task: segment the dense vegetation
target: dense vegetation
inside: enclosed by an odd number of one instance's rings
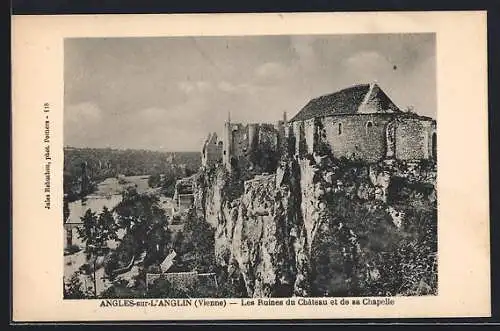
[[[437,294],[437,254],[437,207],[433,194],[433,187],[398,177],[393,177],[387,202],[346,194],[346,191],[333,192],[325,196],[328,208],[312,247],[311,257],[312,261],[312,283],[313,295],[356,296],[378,295],[380,296]],[[358,164],[344,162],[339,169],[344,172],[340,179],[346,185],[359,186],[361,181],[366,181],[367,172],[366,167]],[[388,205],[396,208],[400,214],[404,214],[404,221],[399,228],[395,226],[391,217],[387,211]]]
[[[95,188],[95,184],[109,177],[116,177],[119,175],[129,176],[142,175],[156,175],[163,174],[170,178],[180,178],[196,172],[201,164],[200,153],[196,152],[165,152],[142,150],[119,150],[107,148],[98,149],[92,148],[72,148],[68,147],[64,149],[64,193],[67,194],[69,200],[75,200],[89,193]],[[81,192],[82,168],[82,164],[85,164],[86,171],[89,178],[89,189],[85,192]]]
[[[145,194],[138,194],[134,188],[130,188],[123,193],[122,200],[111,212],[105,207],[99,215],[89,209],[82,218],[82,227],[78,229],[79,235],[85,245],[85,251],[88,263],[81,270],[86,274],[91,276],[96,267],[96,262],[99,258],[103,259],[102,265],[107,276],[110,280],[114,280],[119,273],[129,271],[135,260],[144,255],[143,267],[147,268],[152,265],[158,265],[169,252],[170,244],[170,233],[167,228],[167,218],[163,209],[159,207],[157,196]],[[72,278],[67,286],[67,297],[80,295],[79,289],[74,289],[79,285],[76,279]],[[118,242],[116,249],[110,249],[108,245],[109,239]],[[124,230],[125,235],[119,240],[118,230]],[[112,216],[116,212],[116,218]]]
[[[167,217],[164,211],[159,205],[157,196],[146,194],[139,194],[133,189],[129,189],[123,193],[122,201],[113,209],[117,215],[117,219],[116,223],[119,228],[125,230],[125,234],[116,250],[107,258],[106,269],[108,275],[113,276],[116,269],[123,268],[129,264],[132,259],[138,258],[141,253],[146,253],[144,263],[146,267],[152,264],[160,262],[168,254],[169,250],[170,234],[167,228]]]
[[[348,296],[437,294],[437,208],[433,181],[422,181],[398,170],[392,173],[386,201],[374,198],[374,189],[370,183],[368,165],[355,160],[332,160],[316,164],[314,156],[304,156],[321,171],[335,173],[335,177],[319,199],[326,207],[318,226],[317,234],[311,245],[310,266],[310,287],[312,296]],[[216,266],[214,229],[192,210],[182,216],[183,230],[171,231],[168,226],[168,217],[160,206],[157,194],[140,194],[132,188],[124,192],[122,201],[112,210],[103,209],[99,214],[89,210],[83,217],[83,227],[79,232],[84,241],[88,262],[79,272],[91,276],[98,257],[102,257],[105,273],[114,284],[99,296],[105,298],[163,297],[168,298],[205,297],[245,297],[247,293],[237,265],[222,267]],[[195,281],[183,287],[162,278],[146,287],[145,273],[160,273],[160,264],[173,249],[177,254],[175,262],[168,272],[184,272],[215,273],[218,287],[214,288],[200,281]],[[139,173],[129,172],[124,174],[149,174],[148,186],[161,188],[161,192],[171,197],[176,179],[191,174],[195,169],[182,166],[169,160],[160,167],[153,167]],[[227,173],[223,193],[230,200],[241,195],[245,173]],[[96,295],[83,288],[79,277],[76,273],[65,285],[65,298],[91,297]],[[132,283],[116,276],[128,271],[136,260],[142,260]],[[405,215],[402,225],[397,227],[388,211],[390,207]],[[82,161],[82,154],[69,154],[74,175],[78,177],[78,162]],[[199,187],[207,187],[215,184],[205,179],[216,170],[206,168],[207,176],[197,176]],[[424,162],[420,164],[422,172],[434,172],[435,164]],[[98,177],[113,174],[110,167],[98,167]],[[109,249],[106,243],[113,239],[119,243],[116,249]],[[344,184],[342,190],[333,190],[335,180]],[[393,169],[405,169],[405,164],[393,164]],[[117,234],[120,229],[126,233],[118,240]],[[319,150],[320,155],[329,155],[329,150]]]
[[[168,218],[158,203],[158,196],[149,194],[140,194],[133,188],[129,188],[123,195],[122,201],[111,211],[105,208],[99,213],[88,210],[82,218],[83,225],[79,232],[84,243],[88,263],[82,266],[81,270],[65,283],[65,298],[76,298],[95,297],[93,291],[85,290],[78,276],[83,273],[92,279],[94,269],[103,267],[106,275],[114,284],[98,296],[105,298],[174,297],[223,297],[233,292],[237,294],[244,289],[241,282],[228,281],[229,277],[226,271],[215,266],[214,245],[214,230],[202,219],[198,217],[192,210],[183,216],[184,230],[173,234],[168,228]],[[183,272],[196,271],[200,273],[215,273],[220,288],[216,288],[199,280],[185,287],[175,287],[164,279],[158,280],[147,289],[145,281],[145,273],[160,273],[160,264],[173,249],[177,252],[176,262],[168,272]],[[139,272],[135,277],[132,285],[127,281],[118,277],[122,272],[127,272],[140,258],[142,262],[139,266]],[[116,249],[110,249],[107,244],[110,239],[118,242]],[[125,234],[120,240],[117,234],[120,229],[124,230]],[[101,266],[94,264],[100,257],[103,261]],[[116,215],[113,220],[112,212]]]

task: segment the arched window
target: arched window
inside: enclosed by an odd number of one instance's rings
[[[435,132],[432,135],[432,157],[435,159],[437,159],[437,136]]]
[[[342,123],[338,123],[338,135],[341,135],[342,133]]]
[[[367,134],[370,133],[371,130],[373,126],[373,122],[372,121],[368,121],[366,124],[366,132]]]

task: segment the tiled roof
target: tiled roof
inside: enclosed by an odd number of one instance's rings
[[[321,117],[342,114],[354,114],[358,112],[360,107],[369,93],[372,94],[372,90],[376,90],[374,92],[381,103],[386,109],[397,110],[397,108],[383,91],[375,84],[360,84],[329,94],[318,97],[313,99],[289,121],[301,121],[317,117]]]
[[[173,287],[187,289],[198,284],[198,285],[215,289],[217,288],[217,282],[215,273],[198,273],[195,271],[191,272],[177,272],[158,274],[154,274],[150,273],[146,274],[146,281],[148,285],[153,284],[157,279],[161,278],[166,280],[171,283]]]

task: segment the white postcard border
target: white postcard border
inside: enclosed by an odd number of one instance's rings
[[[431,317],[487,317],[491,315],[490,301],[489,211],[486,28],[486,12],[379,12],[374,13],[152,15],[14,16],[12,21],[13,129],[13,317],[15,321],[163,320],[221,319],[277,319]],[[438,181],[438,295],[426,297],[394,297],[395,305],[326,305],[242,306],[240,299],[225,299],[226,307],[100,307],[101,300],[62,300],[63,250],[62,201],[63,139],[63,39],[73,37],[125,37],[207,35],[343,34],[368,33],[415,33],[436,32],[437,62]],[[50,137],[51,209],[44,209],[44,133],[46,120],[50,120]]]

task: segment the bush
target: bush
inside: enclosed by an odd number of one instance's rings
[[[210,272],[215,265],[215,230],[202,218],[197,217],[194,210],[190,210],[188,214],[181,239],[183,240],[178,245],[180,250],[179,255],[179,259],[185,263],[188,270],[196,270],[199,272]],[[188,255],[191,258],[187,259]]]
[[[85,264],[83,264],[79,269],[80,272],[86,275],[91,275],[93,271],[93,269],[91,265],[87,263]]]
[[[106,274],[112,280],[114,279],[115,275],[114,276],[114,271],[119,268],[120,265],[119,260],[118,254],[115,252],[113,252],[106,257],[104,261],[104,270]]]
[[[437,211],[435,203],[427,198],[429,187],[419,182],[410,182],[403,178],[394,176],[389,187],[389,199],[392,207],[404,213],[404,221],[401,228],[395,227],[386,209],[388,205],[382,202],[360,200],[355,197],[348,197],[345,191],[329,195],[323,226],[318,231],[312,245],[311,260],[312,270],[311,275],[313,295],[344,296],[415,295],[435,294],[437,290],[436,254],[437,250]],[[342,174],[342,181],[348,185],[355,186],[368,175],[363,168],[348,160],[339,160]]]
[[[158,187],[160,184],[161,180],[161,176],[158,174],[152,174],[154,175],[150,175],[148,179],[148,183],[149,187],[154,188]]]
[[[139,298],[144,296],[139,292],[133,288],[128,286],[128,281],[124,280],[125,279],[121,279],[112,283],[114,284],[108,288],[100,294],[100,298],[104,298],[108,299],[117,298],[125,299],[130,298]]]
[[[64,283],[63,294],[64,292],[64,298],[67,299],[83,299],[92,297],[92,293],[91,295],[87,290],[83,288],[83,285],[79,278],[80,274],[81,273],[75,272],[72,276],[69,281]]]

